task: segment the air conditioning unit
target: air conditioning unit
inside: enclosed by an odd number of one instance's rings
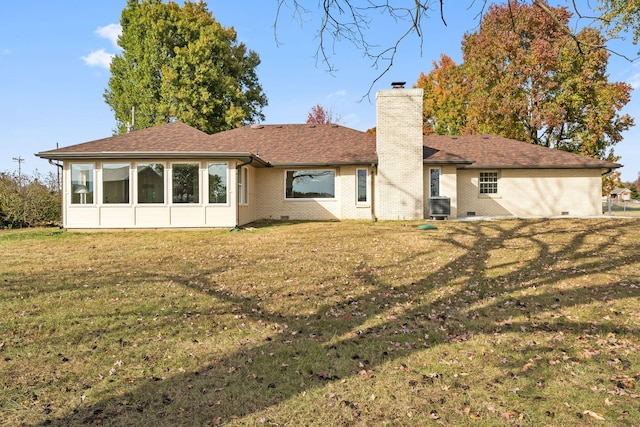
[[[429,197],[429,216],[432,218],[445,218],[451,216],[451,205],[450,198],[446,197]]]

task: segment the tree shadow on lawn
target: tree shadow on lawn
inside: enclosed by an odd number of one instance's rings
[[[342,380],[363,375],[374,381],[376,367],[425,349],[465,341],[481,335],[491,337],[498,333],[521,333],[533,330],[541,333],[583,334],[587,331],[597,335],[616,331],[614,325],[581,320],[572,320],[556,314],[561,310],[595,302],[640,297],[640,289],[627,284],[638,284],[639,277],[626,277],[591,289],[589,283],[568,289],[555,286],[566,281],[578,281],[595,274],[614,275],[620,265],[601,255],[609,252],[612,244],[620,245],[620,236],[626,231],[616,223],[600,223],[597,229],[590,229],[588,221],[565,242],[550,242],[546,236],[561,232],[553,222],[514,222],[508,227],[501,223],[471,223],[466,226],[466,239],[455,232],[428,235],[423,238],[444,240],[460,249],[460,254],[418,280],[394,285],[379,278],[378,270],[386,268],[400,269],[432,255],[427,251],[404,255],[397,263],[374,267],[364,261],[354,266],[353,277],[369,286],[365,292],[326,298],[313,314],[303,315],[270,311],[260,296],[235,296],[216,285],[217,270],[190,280],[182,275],[164,278],[221,300],[248,323],[287,326],[276,333],[271,333],[262,341],[249,340],[238,342],[234,351],[218,355],[202,364],[194,371],[168,375],[166,379],[148,378],[131,385],[118,396],[109,396],[92,405],[79,405],[66,417],[45,422],[54,425],[100,424],[105,425],[167,425],[224,423],[256,413],[294,397]],[[503,263],[492,258],[492,252],[508,249],[515,241],[524,242],[535,250],[536,256],[516,261],[509,259]],[[640,243],[630,243],[619,248],[630,262],[640,262]],[[515,366],[523,366],[529,356],[523,351],[521,360],[509,361]],[[606,234],[606,239],[592,243],[592,233]],[[502,273],[492,278],[492,268],[499,268]],[[545,320],[531,322],[531,318]]]

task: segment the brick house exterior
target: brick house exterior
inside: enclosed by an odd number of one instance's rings
[[[63,226],[72,229],[127,228],[187,228],[232,227],[263,219],[322,220],[415,220],[433,217],[500,216],[534,217],[563,215],[584,216],[599,215],[601,211],[601,173],[621,165],[490,135],[454,136],[422,136],[422,89],[392,89],[379,91],[376,98],[377,133],[373,135],[337,125],[284,124],[280,125],[251,125],[211,135],[177,122],[35,154],[42,158],[61,161],[63,165]]]

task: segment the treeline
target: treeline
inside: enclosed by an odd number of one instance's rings
[[[58,183],[58,179],[53,172],[43,176],[36,171],[33,175],[22,175],[6,172],[0,172],[0,228],[19,228],[41,226],[53,226],[61,224],[61,193]]]

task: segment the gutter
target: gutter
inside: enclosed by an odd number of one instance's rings
[[[376,197],[375,199],[376,188],[375,184],[378,170],[376,163],[371,163],[371,172],[372,170],[371,177],[371,216],[373,221],[376,222],[378,221],[375,208],[376,204],[375,205]]]
[[[174,151],[120,152],[60,152],[51,151],[36,153],[37,157],[51,160],[96,159],[190,159],[209,158],[232,159],[247,159],[257,167],[269,167],[270,164],[253,153],[247,152],[206,152],[200,151],[196,152]]]

